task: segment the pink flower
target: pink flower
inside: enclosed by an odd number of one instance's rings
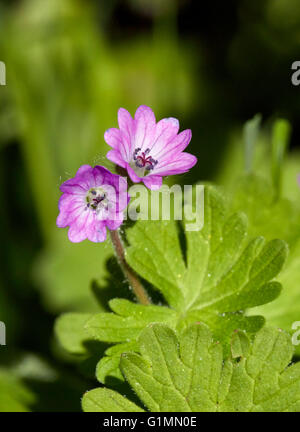
[[[75,242],[80,242],[87,238],[93,242],[103,242],[106,238],[106,227],[111,230],[117,229],[123,223],[123,211],[126,207],[129,201],[127,190],[127,183],[126,179],[112,173],[102,166],[95,166],[94,168],[88,165],[84,165],[79,168],[74,178],[68,180],[61,185],[60,189],[63,193],[59,201],[58,207],[60,212],[57,218],[57,226],[63,228],[69,226],[68,236],[70,241]]]
[[[188,146],[191,139],[191,130],[185,130],[178,134],[179,128],[179,123],[177,119],[173,118],[166,118],[161,120],[157,123],[153,112],[149,107],[142,105],[136,110],[134,120],[126,109],[120,108],[118,112],[118,117],[119,129],[115,128],[108,129],[104,135],[105,142],[113,148],[107,154],[107,158],[116,164],[126,169],[132,181],[136,183],[142,181],[149,188],[154,190],[160,188],[162,184],[162,177],[186,172],[196,164],[197,158],[193,155],[182,151]]]

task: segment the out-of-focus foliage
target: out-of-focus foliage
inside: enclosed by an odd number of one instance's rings
[[[31,391],[16,378],[10,371],[2,370],[0,368],[0,412],[25,412],[30,411],[29,406],[34,402],[34,396]]]
[[[232,193],[232,210],[237,211],[243,211],[247,214],[249,221],[249,231],[251,235],[255,236],[261,233],[268,239],[276,237],[286,240],[289,246],[289,256],[279,278],[284,288],[279,298],[273,302],[271,306],[267,305],[256,308],[255,312],[261,313],[267,320],[269,324],[283,328],[287,331],[292,332],[292,324],[300,319],[300,297],[299,293],[300,267],[300,189],[297,183],[297,172],[300,168],[300,157],[298,153],[286,154],[288,145],[290,124],[283,120],[277,120],[269,132],[260,130],[256,122],[257,130],[250,145],[253,156],[249,169],[244,175],[241,168],[243,156],[247,155],[249,127],[244,129],[244,149],[237,143],[232,149],[232,157],[236,162],[232,173],[228,173],[226,163],[224,167],[224,171],[221,175],[220,180]],[[256,125],[252,120],[248,125]]]
[[[6,16],[2,34],[2,43],[9,77],[8,86],[10,106],[14,113],[15,135],[20,141],[40,225],[46,244],[36,269],[37,282],[44,294],[47,306],[56,311],[66,308],[93,309],[93,303],[87,292],[89,279],[104,274],[104,262],[108,255],[109,248],[100,247],[97,255],[95,246],[88,243],[70,248],[65,231],[57,233],[55,225],[59,184],[73,174],[82,163],[107,164],[105,157],[108,148],[103,139],[104,130],[116,124],[117,109],[121,106],[134,110],[137,105],[144,103],[156,108],[158,115],[169,110],[187,112],[192,108],[196,85],[194,78],[194,61],[190,51],[183,48],[172,32],[161,38],[159,28],[155,37],[148,35],[123,43],[111,44],[97,25],[92,6],[71,0],[27,0]]]

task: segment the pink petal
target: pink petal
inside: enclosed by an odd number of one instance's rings
[[[151,174],[143,178],[143,182],[147,188],[148,188],[151,190],[159,190],[162,184],[162,177],[155,175],[151,175]]]
[[[68,226],[69,224],[68,220],[69,216],[68,213],[62,212],[61,211],[57,217],[56,222],[57,227],[62,228],[64,228]]]
[[[139,178],[135,172],[127,162],[126,167],[127,171],[131,180],[135,183],[139,183],[142,179],[140,177]]]
[[[125,168],[126,164],[126,162],[122,158],[120,152],[117,150],[110,150],[106,155],[106,156],[109,160],[117,165],[122,167]]]
[[[86,172],[93,170],[91,166],[86,164],[87,165],[82,165],[77,171],[75,177],[79,176],[85,173]]]
[[[81,196],[76,195],[67,193],[63,193],[59,199],[58,206],[59,210],[62,211],[69,211],[70,207],[74,202],[78,203],[83,202],[83,200]]]
[[[118,121],[121,134],[121,140],[120,145],[115,149],[119,149],[122,157],[128,162],[130,161],[130,157],[132,152],[133,144],[134,121],[131,116],[129,112],[124,108],[120,108],[118,112]]]
[[[111,230],[115,230],[120,227],[123,222],[124,218],[123,213],[119,213],[114,219],[107,220],[106,223],[107,227]]]
[[[56,222],[57,226],[63,228],[67,226],[78,216],[78,212],[84,211],[85,204],[82,199],[77,200],[76,196],[68,194],[63,194],[59,201],[59,206],[60,212],[57,218]]]
[[[151,148],[151,156],[156,158],[156,154],[159,154],[160,152],[169,142],[172,139],[176,136],[179,130],[179,122],[177,119],[170,117],[171,118],[166,118],[159,121],[156,126],[156,131],[153,144]]]
[[[105,241],[106,237],[106,229],[105,224],[101,221],[94,221],[92,225],[91,223],[86,229],[86,235],[89,241],[96,242],[96,243]]]
[[[69,228],[68,233],[68,237],[71,242],[76,243],[80,242],[86,239],[86,234],[84,229],[79,230],[76,225],[73,225]]]
[[[75,194],[83,194],[87,192],[90,188],[95,186],[94,178],[92,174],[93,172],[93,168],[87,165],[83,165],[77,172],[75,177],[70,179],[66,181],[60,186],[60,190],[63,192]]]
[[[63,193],[76,194],[81,195],[85,194],[87,190],[85,186],[80,183],[79,182],[76,178],[72,178],[72,179],[66,181],[60,185],[60,189]]]
[[[109,145],[113,148],[119,148],[119,147],[121,144],[121,134],[119,129],[115,128],[109,128],[104,134],[104,139],[108,145]]]
[[[197,159],[194,155],[184,152],[177,156],[177,158],[173,160],[171,159],[166,159],[157,165],[159,166],[153,170],[153,174],[157,175],[158,174],[162,176],[173,175],[183,173],[187,171],[193,167],[197,163]]]
[[[161,150],[158,155],[157,153],[155,157],[159,160],[163,159],[166,155],[174,155],[174,154],[182,152],[187,147],[190,142],[192,137],[192,133],[190,129],[188,129],[183,131],[177,135],[163,148]]]
[[[156,122],[154,113],[150,107],[142,105],[136,110],[134,121],[135,121],[134,140],[134,149],[140,148],[144,150],[151,147],[154,141],[155,137]]]
[[[104,167],[96,166],[93,170],[93,174],[95,183],[95,187],[97,187],[101,186],[104,182],[106,171],[102,168]]]

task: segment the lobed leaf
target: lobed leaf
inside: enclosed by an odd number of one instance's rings
[[[231,345],[232,355],[224,363],[222,345],[214,341],[211,331],[205,324],[198,323],[191,326],[178,337],[173,330],[163,324],[150,324],[141,334],[139,340],[141,354],[129,353],[122,354],[121,369],[127,381],[149,411],[156,412],[182,412],[231,411],[235,412],[264,411],[300,411],[300,363],[289,366],[293,353],[293,348],[289,335],[282,331],[265,327],[259,331],[251,344],[245,333],[237,332],[233,335]],[[92,408],[96,411],[113,411],[117,408],[114,403],[115,397],[123,398],[114,391],[113,402],[107,402],[104,408],[100,404],[87,407],[86,402],[82,405],[85,410]],[[128,400],[118,398],[118,408]],[[102,394],[103,389],[93,390]]]

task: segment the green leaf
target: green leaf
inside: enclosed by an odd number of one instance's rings
[[[300,213],[300,204],[284,197],[276,198],[276,193],[273,186],[269,181],[258,175],[254,174],[239,177],[231,194],[230,205],[231,211],[236,212],[243,211],[247,216],[249,222],[248,227],[248,231],[250,236],[262,235],[269,240],[275,237],[287,241],[290,247],[292,247],[300,233],[300,227],[299,223]],[[296,184],[296,176],[294,180]]]
[[[135,271],[161,291],[165,298],[172,307],[178,308],[182,305],[183,299],[185,266],[183,261],[176,225],[173,221],[138,221],[132,229],[128,230],[127,235],[128,240],[131,246],[126,250],[126,259],[131,266]]]
[[[149,323],[157,322],[166,323],[172,328],[182,331],[192,323],[201,321],[209,325],[217,339],[226,343],[228,353],[230,337],[235,328],[254,333],[264,325],[263,316],[246,316],[245,310],[274,300],[281,292],[281,285],[273,280],[283,265],[287,252],[286,244],[279,240],[266,241],[261,237],[247,238],[247,219],[243,213],[230,214],[221,192],[216,187],[208,186],[205,190],[205,222],[202,231],[185,231],[185,239],[181,239],[175,221],[139,221],[126,233],[129,244],[126,250],[126,259],[131,267],[163,295],[170,307],[153,305],[149,306],[139,305],[124,299],[115,299],[108,302],[112,313],[100,313],[91,317],[86,323],[85,327],[91,338],[108,343],[119,344],[130,343],[134,347],[141,332]],[[99,361],[97,377],[104,384],[106,372],[114,376],[120,376],[117,367],[121,350],[113,354],[105,353],[112,358]],[[186,260],[181,246],[186,242]]]
[[[86,412],[143,412],[143,410],[132,402],[127,399],[116,392],[108,389],[102,388],[98,388],[100,389],[95,389],[88,392],[83,396],[82,403],[83,410]]]
[[[129,353],[122,354],[121,369],[126,379],[149,411],[158,412],[175,412],[232,411],[236,412],[261,411],[300,411],[300,363],[289,366],[293,353],[293,348],[289,335],[279,330],[268,328],[261,329],[251,344],[244,333],[236,332],[232,339],[233,356],[223,362],[222,345],[213,340],[212,334],[207,326],[199,323],[188,328],[178,338],[172,329],[163,324],[153,324],[144,329],[139,339],[141,354]],[[113,403],[107,402],[104,408],[101,403],[87,406],[83,404],[85,410],[105,411],[117,409],[114,402],[118,396],[118,408],[128,400],[113,392]],[[104,388],[93,391],[104,398]]]
[[[300,301],[299,284],[300,272],[300,189],[297,184],[299,198],[288,199],[285,197],[277,198],[274,189],[270,183],[264,179],[256,175],[248,175],[239,179],[238,184],[234,190],[231,205],[232,211],[239,211],[243,209],[247,215],[249,220],[249,232],[253,237],[259,233],[270,239],[276,236],[285,239],[288,243],[290,250],[288,258],[283,268],[278,277],[278,281],[284,286],[281,296],[270,305],[263,305],[254,309],[251,313],[257,313],[262,314],[270,325],[277,326],[291,332],[293,322],[299,321],[300,311],[299,305]],[[293,180],[296,186],[296,174]],[[297,353],[300,351],[298,346]]]
[[[62,315],[56,320],[55,325],[55,333],[58,340],[61,346],[67,351],[73,354],[83,355],[88,353],[88,350],[86,344],[89,338],[88,334],[84,327],[85,323],[91,316],[91,314],[71,313],[67,313]]]
[[[123,380],[119,367],[121,353],[127,350],[138,350],[137,340],[140,333],[150,322],[166,322],[174,326],[177,318],[176,312],[166,307],[156,306],[145,306],[133,303],[124,299],[114,299],[109,302],[110,308],[116,313],[101,313],[93,316],[85,323],[85,329],[91,337],[97,340],[112,343],[119,343],[109,348],[105,351],[106,356],[101,359],[97,365],[96,376],[101,383],[105,383],[107,377],[113,377]]]
[[[272,301],[280,294],[281,285],[273,280],[280,270],[286,258],[287,246],[283,241],[277,240],[266,242],[260,237],[252,239],[247,238],[247,219],[243,213],[228,214],[226,203],[220,191],[216,187],[206,186],[205,191],[204,226],[201,231],[185,231],[187,248],[185,264],[180,244],[175,221],[156,221],[138,222],[128,233],[129,246],[126,253],[126,259],[134,270],[161,292],[170,305],[179,313],[179,325],[187,324],[198,320],[204,321],[214,329],[214,325],[218,322],[217,328],[222,327],[222,320],[226,321],[228,315],[236,328],[246,329],[248,318],[241,315],[239,311]],[[257,319],[257,330],[262,324],[261,319]]]
[[[255,312],[264,314],[269,324],[282,328],[287,331],[292,332],[296,330],[292,328],[293,323],[299,321],[300,313],[300,294],[299,290],[300,270],[300,238],[298,238],[298,242],[292,248],[290,255],[284,268],[279,276],[279,280],[283,284],[284,289],[280,298],[273,302],[271,308],[269,305],[265,305],[255,308]],[[300,352],[300,347],[298,346],[296,350],[298,355]]]
[[[2,368],[0,370],[0,412],[26,412],[31,411],[30,407],[37,401],[33,393],[23,384],[21,380],[16,377],[10,370],[6,370]]]
[[[102,357],[100,361],[98,363],[96,369],[96,376],[99,382],[103,383],[104,384],[106,383],[107,379],[113,378],[117,378],[119,380],[123,381],[123,377],[119,368],[120,360],[120,354],[115,354],[117,355]]]
[[[91,336],[98,340],[111,343],[122,342],[128,342],[137,339],[142,329],[148,324],[154,321],[167,322],[175,321],[176,316],[176,312],[166,307],[156,306],[145,306],[138,304],[136,304],[124,299],[114,299],[109,302],[111,309],[116,313],[102,313],[94,315],[87,322],[85,327]]]
[[[244,332],[238,331],[236,331],[232,337],[231,342],[231,352],[232,358],[243,357],[247,356],[249,352],[250,346],[249,340],[247,336]]]

